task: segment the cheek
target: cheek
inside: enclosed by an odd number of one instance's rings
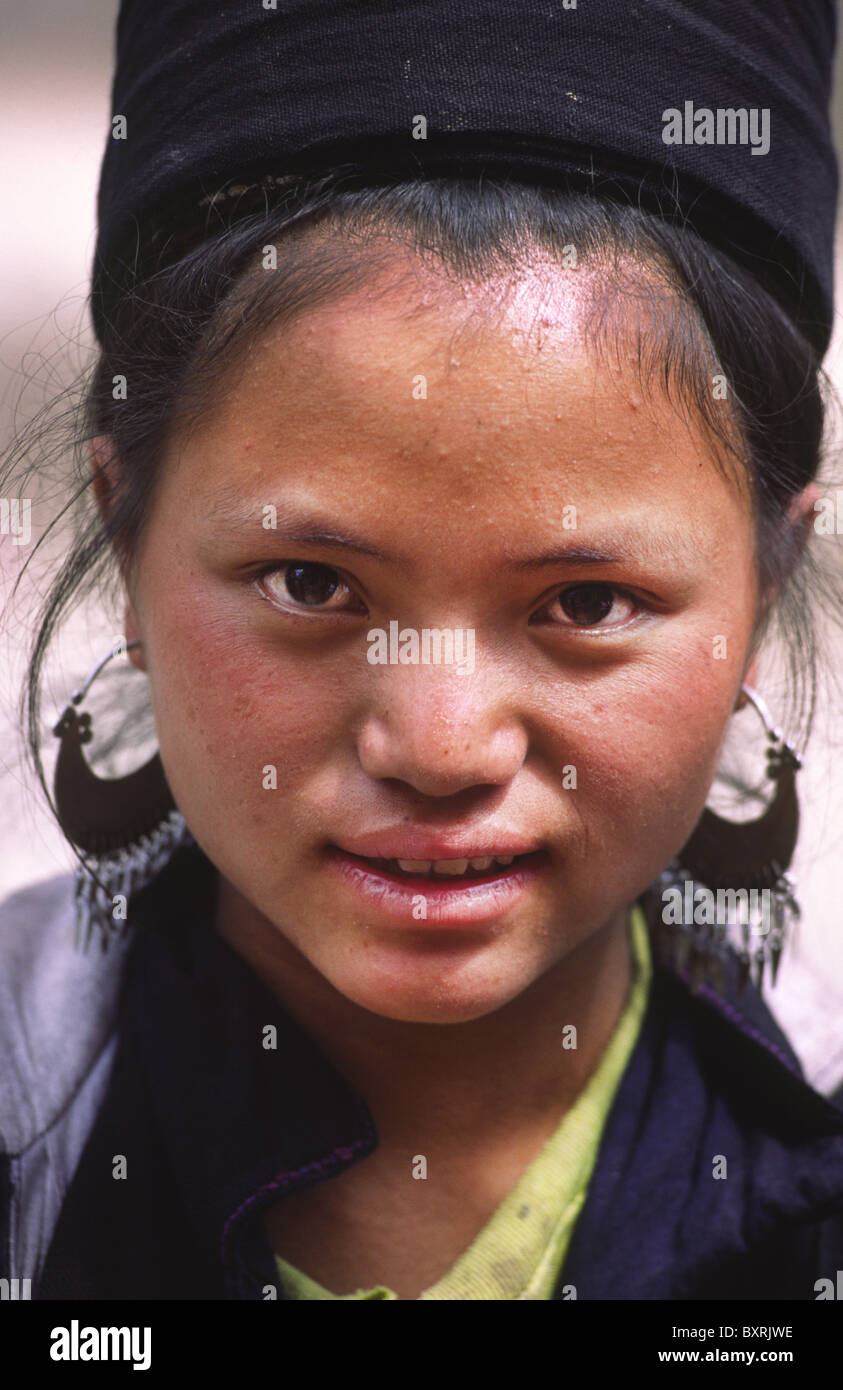
[[[646,858],[649,841],[658,861],[680,848],[696,823],[717,770],[721,747],[733,708],[741,671],[734,661],[713,659],[711,641],[701,639],[681,644],[681,652],[664,653],[660,660],[614,674],[590,699],[587,691],[568,724],[572,732],[569,762],[581,761],[575,798],[571,803],[587,828],[590,844],[616,842],[619,835],[630,850],[637,846]]]
[[[329,676],[323,666],[289,654],[278,645],[244,636],[242,621],[193,592],[144,636],[149,655],[155,717],[162,760],[174,795],[190,822],[191,814],[247,820],[254,826],[278,821],[277,800],[267,795],[265,768],[272,767],[277,791],[295,792],[325,757],[346,714],[347,686]]]

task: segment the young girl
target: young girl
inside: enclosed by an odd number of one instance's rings
[[[111,655],[146,673],[160,754],[130,777],[94,779],[81,745],[96,754],[95,681],[76,694],[57,723],[56,812],[86,868],[8,899],[0,915],[2,1049],[10,1064],[0,1103],[8,1278],[31,1278],[37,1299],[815,1299],[843,1256],[843,1114],[809,1086],[762,998],[787,937],[798,762],[787,739],[771,730],[772,811],[747,827],[704,811],[730,724],[769,718],[756,686],[762,640],[780,613],[806,623],[823,420],[818,348],[796,308],[709,238],[643,205],[503,175],[346,179],[332,170],[282,181],[270,204],[264,178],[212,203],[233,213],[200,235],[182,207],[179,244],[116,276],[96,301],[101,354],[91,379],[83,431],[94,501],[89,528],[60,576],[38,639],[29,698],[39,760],[38,677],[49,633],[76,585],[114,560],[121,583],[125,638]],[[796,648],[792,711],[811,670]],[[105,950],[73,949],[73,914],[83,942],[100,934]]]

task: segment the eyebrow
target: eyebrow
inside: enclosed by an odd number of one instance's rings
[[[252,536],[259,530],[264,505],[276,505],[276,528],[267,528],[271,535],[291,545],[299,544],[346,550],[390,564],[409,567],[410,557],[378,548],[361,536],[316,517],[308,517],[283,504],[258,503],[251,509],[243,510],[241,495],[222,488],[206,515],[211,525],[224,525],[227,533],[238,532]],[[693,538],[681,539],[674,533],[669,541],[653,532],[613,526],[611,543],[575,541],[555,546],[534,556],[520,558],[508,556],[511,567],[521,572],[565,565],[606,565],[645,560],[675,563],[678,551],[694,553],[698,548]]]
[[[300,524],[294,528],[286,528],[279,524],[272,533],[293,544],[306,544],[334,548],[341,548],[393,564],[408,563],[407,558],[377,548],[367,543],[352,533],[332,527],[328,527],[316,522]],[[250,529],[254,530],[254,521],[250,523]]]
[[[580,544],[562,547],[544,552],[534,557],[512,560],[513,567],[521,571],[568,563],[585,564],[603,564],[618,563],[632,556]]]
[[[292,545],[309,545],[327,548],[340,548],[387,563],[409,565],[408,557],[379,549],[349,531],[315,520],[298,520],[285,525],[279,507],[276,527],[266,529],[266,534]],[[224,525],[227,534],[237,533],[254,538],[262,530],[261,523],[262,506],[267,504],[261,504],[257,511],[233,517],[229,514],[208,516],[213,525]]]
[[[612,525],[605,539],[597,535],[592,541],[577,541],[573,536],[570,542],[557,545],[532,557],[512,559],[512,564],[517,570],[522,571],[567,564],[588,565],[607,565],[628,563],[676,566],[676,562],[683,561],[690,564],[699,559],[703,548],[701,539],[696,530],[686,534],[672,529],[669,534],[662,533],[649,526],[645,529],[633,523],[619,522]]]

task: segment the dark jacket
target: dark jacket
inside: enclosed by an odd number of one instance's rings
[[[260,1214],[290,1191],[331,1178],[370,1153],[378,1141],[368,1109],[244,962],[209,928],[216,875],[198,848],[180,851],[161,875],[131,902],[133,928],[115,998],[115,1032],[110,1070],[33,1287],[35,1298],[261,1299],[282,1296]],[[612,1106],[585,1203],[555,1293],[572,1284],[579,1299],[815,1299],[815,1283],[843,1267],[843,1111],[805,1084],[794,1054],[757,992],[750,987],[740,1003],[690,991],[682,979],[657,963],[642,1031]],[[15,1210],[15,1162],[0,1158],[0,1234]],[[268,1024],[277,1028],[277,1049],[263,1046]],[[0,1273],[12,1278],[28,1272],[3,1266]]]

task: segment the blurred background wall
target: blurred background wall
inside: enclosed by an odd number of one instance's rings
[[[92,342],[84,303],[95,235],[95,191],[110,111],[110,87],[116,0],[44,0],[28,5],[5,1],[0,12],[0,288],[0,433],[4,448],[16,425],[33,417],[46,400],[84,366]],[[843,893],[843,712],[825,710],[800,780],[804,813],[796,869],[806,925],[771,1002],[794,1041],[804,1036],[808,1067],[819,1085],[843,1074],[843,915],[840,904]],[[66,870],[73,863],[22,757],[16,707],[29,628],[20,609],[0,636],[0,897],[22,884]],[[96,609],[81,612],[69,628],[44,715],[57,714],[71,690],[120,630],[119,620]],[[7,595],[28,549],[0,540],[0,602]],[[827,364],[838,387],[843,388],[843,313],[839,317]],[[839,149],[843,148],[843,60],[839,54],[834,113]],[[49,515],[49,499],[35,500],[32,527],[42,526]],[[818,1019],[815,986],[822,985],[825,1015]],[[839,645],[830,655],[840,670],[843,652]],[[764,689],[775,709],[775,681]],[[838,297],[843,297],[838,253]]]

